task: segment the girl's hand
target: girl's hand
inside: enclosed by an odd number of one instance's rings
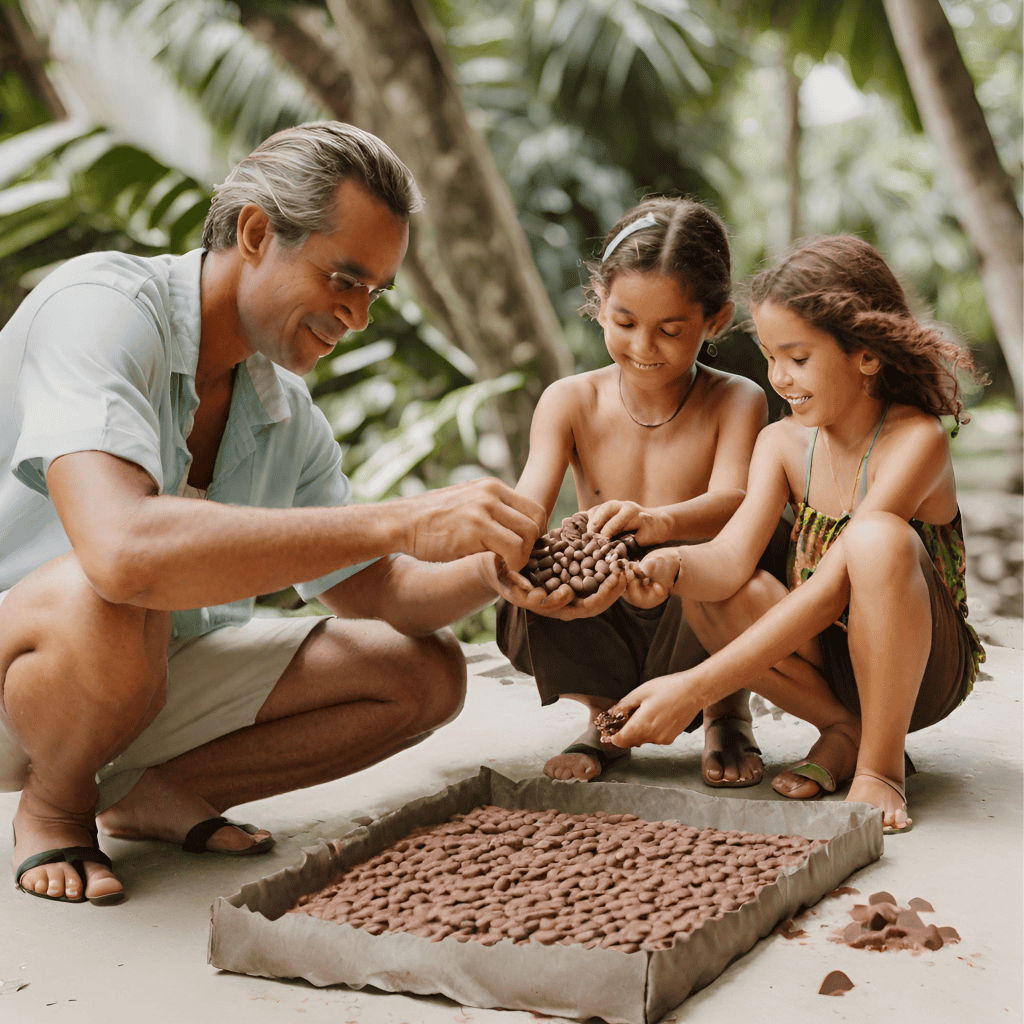
[[[627,585],[624,597],[626,601],[637,607],[644,608],[652,608],[663,603],[669,597],[669,590],[662,584],[654,580],[641,571],[636,571],[629,569],[624,574],[627,578]]]
[[[640,563],[640,569],[644,577],[649,580],[652,586],[656,585],[660,590],[664,591],[666,597],[671,593],[678,582],[681,575],[681,563],[677,547],[658,548],[646,554]]]
[[[660,521],[654,512],[643,507],[633,501],[610,500],[588,510],[588,528],[595,532],[599,532],[608,537],[614,537],[625,532],[633,533],[639,546],[647,546],[661,542],[667,538],[661,536]]]
[[[611,574],[600,586],[596,592],[581,599],[568,584],[562,584],[550,593],[543,587],[536,587],[520,573],[510,570],[504,562],[495,556],[484,563],[483,577],[488,586],[510,603],[540,615],[565,620],[595,616],[606,610],[625,592],[627,584],[626,574]]]
[[[649,743],[665,745],[672,743],[702,709],[703,701],[691,692],[687,671],[649,680],[632,691],[611,708],[610,712],[633,711],[621,730],[611,736],[611,742],[618,747],[631,747]]]

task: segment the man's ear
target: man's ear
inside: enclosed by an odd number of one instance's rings
[[[250,263],[258,263],[266,250],[273,233],[267,214],[261,207],[254,203],[249,203],[244,206],[239,213],[237,225],[236,244],[243,259]]]
[[[708,338],[715,337],[731,325],[735,314],[735,302],[729,301],[715,314],[707,322],[707,329],[705,335]]]

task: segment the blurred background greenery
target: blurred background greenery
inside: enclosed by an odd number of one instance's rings
[[[396,0],[388,5],[357,0],[237,0],[0,0],[0,323],[58,260],[107,247],[142,254],[194,249],[214,185],[235,161],[277,129],[317,117],[341,117],[378,131],[424,181],[455,162],[466,170],[455,201],[430,202],[398,287],[377,302],[367,331],[347,337],[307,380],[333,426],[359,497],[375,501],[492,473],[514,482],[525,458],[529,413],[543,385],[559,373],[594,368],[608,361],[597,325],[580,316],[582,263],[593,256],[610,225],[645,193],[662,190],[696,196],[716,208],[732,229],[735,278],[743,279],[791,239],[807,234],[854,232],[880,247],[922,305],[969,343],[992,382],[966,394],[979,428],[959,435],[975,485],[1020,490],[1020,388],[993,325],[975,250],[955,210],[945,151],[926,133],[881,0],[768,0]],[[943,2],[1019,213],[1021,202],[1021,0]],[[737,326],[710,362],[765,384],[774,418],[783,412],[738,311]],[[425,80],[460,107],[456,117],[439,100],[409,128],[386,104],[404,82],[407,107]],[[457,625],[464,639],[489,635],[493,608]],[[490,227],[481,249],[459,246],[478,222]],[[392,31],[398,44],[423,47],[398,60],[383,47]],[[574,495],[566,486],[555,519],[574,510]],[[296,604],[293,591],[265,598],[279,608]]]

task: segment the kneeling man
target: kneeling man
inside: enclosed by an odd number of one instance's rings
[[[337,443],[301,378],[349,332],[365,329],[373,299],[390,286],[407,249],[409,215],[420,206],[419,192],[407,168],[374,136],[338,122],[318,122],[277,133],[241,162],[215,194],[199,251],[154,259],[102,252],[70,260],[33,290],[0,334],[0,788],[22,791],[15,819],[14,879],[22,891],[46,899],[113,904],[125,895],[108,859],[97,847],[97,834],[175,842],[194,852],[256,853],[273,844],[269,832],[231,824],[221,813],[233,805],[335,779],[392,755],[459,713],[466,673],[459,645],[442,626],[492,600],[497,559],[519,568],[545,523],[542,508],[493,479],[375,505],[352,505]],[[294,584],[303,598],[319,597],[334,617],[252,620],[254,597]]]

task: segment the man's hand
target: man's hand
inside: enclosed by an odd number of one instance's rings
[[[589,529],[609,537],[613,537],[626,532],[634,534],[637,543],[642,547],[664,542],[667,538],[663,536],[663,525],[655,512],[632,501],[610,500],[588,510]]]
[[[450,561],[466,555],[487,551],[495,552],[510,568],[518,570],[526,564],[534,543],[546,525],[546,512],[538,503],[520,494],[497,478],[485,478],[422,493],[414,497],[388,503],[407,523],[401,551],[427,562]]]
[[[624,593],[628,584],[626,572],[610,574],[595,593],[582,598],[567,584],[562,584],[550,592],[543,586],[535,586],[525,577],[518,572],[513,571],[499,558],[483,560],[483,576],[487,584],[510,603],[541,615],[564,620],[592,617],[606,610]]]

